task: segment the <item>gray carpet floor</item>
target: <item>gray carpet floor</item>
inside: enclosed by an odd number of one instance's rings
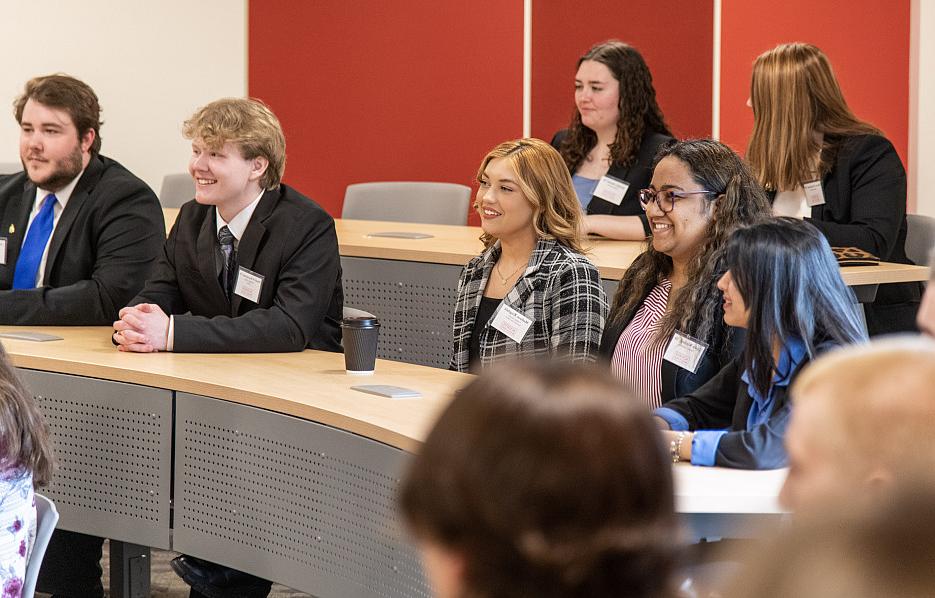
[[[151,598],[188,598],[189,587],[172,571],[169,563],[178,553],[152,549],[151,576]],[[309,594],[301,593],[279,585],[274,585],[270,597],[275,598],[312,598]],[[109,564],[108,542],[104,544],[104,556],[102,560],[102,567],[104,571],[104,578],[105,596],[109,596],[108,588],[109,584]],[[37,598],[48,598],[48,595],[36,593]]]

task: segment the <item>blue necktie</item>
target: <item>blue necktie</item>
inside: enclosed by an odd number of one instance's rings
[[[13,289],[31,289],[36,287],[37,274],[41,259],[53,229],[54,207],[57,202],[55,195],[50,193],[44,198],[42,206],[28,229],[16,263],[13,285]]]

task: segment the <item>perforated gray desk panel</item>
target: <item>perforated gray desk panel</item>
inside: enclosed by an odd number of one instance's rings
[[[430,597],[430,591],[423,577],[416,552],[405,540],[397,520],[395,500],[399,477],[409,458],[403,451],[356,435],[316,423],[206,397],[176,393],[176,441],[174,550],[222,563],[322,597]]]
[[[166,549],[170,548],[170,494],[172,439],[172,392],[143,386],[19,368],[23,381],[36,397],[50,430],[58,461],[58,470],[50,487],[41,491],[54,501],[61,516],[59,528]]]
[[[461,266],[369,258],[341,257],[345,306],[366,310],[376,315],[381,323],[378,351],[378,358],[388,359],[443,368],[449,368],[452,349],[452,318]]]

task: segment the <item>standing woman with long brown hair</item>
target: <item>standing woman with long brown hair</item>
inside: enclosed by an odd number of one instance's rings
[[[756,177],[769,193],[775,215],[805,218],[822,232],[832,246],[857,247],[889,262],[910,263],[905,254],[906,225],[906,174],[898,154],[879,129],[855,116],[847,104],[827,58],[816,46],[803,43],[786,43],[762,54],[754,62],[750,100],[754,115],[754,125],[747,156]],[[866,306],[867,325],[871,335],[913,329],[921,292],[919,283],[880,285],[875,303]]]
[[[551,143],[559,150],[571,174],[577,196],[586,214],[584,221],[586,232],[622,240],[642,240],[651,234],[648,223],[639,202],[638,192],[649,185],[656,151],[673,138],[657,102],[651,74],[642,56],[635,48],[617,40],[610,40],[595,45],[579,59],[575,79],[575,113],[568,128],[557,133]]]

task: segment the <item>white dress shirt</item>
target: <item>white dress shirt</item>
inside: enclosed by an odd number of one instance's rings
[[[216,225],[216,232],[219,232],[223,226],[227,226],[234,238],[234,251],[239,245],[239,241],[243,235],[261,198],[265,192],[265,189],[260,192],[259,196],[238,213],[229,223],[223,220],[218,209],[215,207]],[[174,315],[170,315],[169,327],[166,341],[166,351],[173,351],[174,345]],[[220,256],[219,252],[215,252],[218,260],[220,260]],[[221,263],[217,261],[216,266],[220,269]]]

